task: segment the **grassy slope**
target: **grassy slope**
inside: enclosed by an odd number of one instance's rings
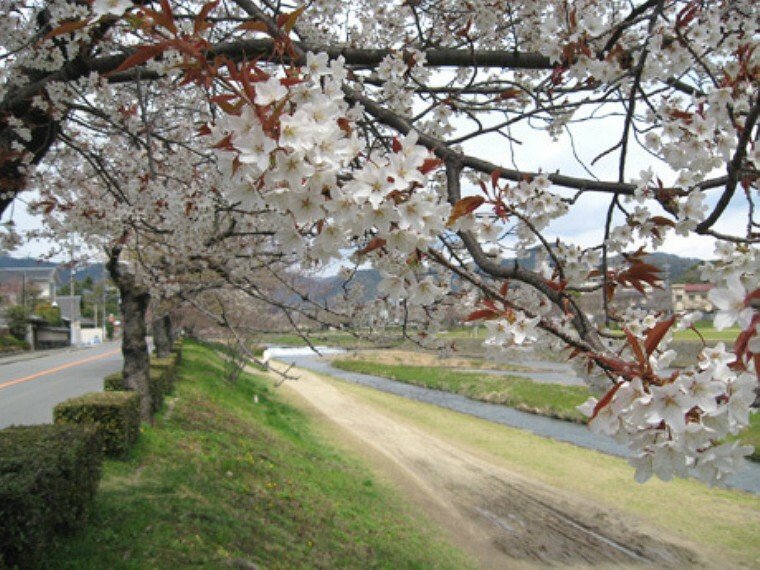
[[[628,514],[629,520],[636,521],[650,533],[662,528],[669,536],[681,537],[704,548],[721,559],[721,568],[760,568],[760,497],[738,491],[711,489],[694,480],[676,480],[666,483],[653,479],[643,485],[633,482],[633,471],[624,460],[450,411],[337,380],[331,380],[345,390],[380,406],[388,413],[440,436],[458,443],[524,476],[528,480],[552,485],[596,506],[605,506]]]
[[[218,356],[203,347],[187,343],[184,350],[181,377],[173,410],[158,417],[154,426],[144,428],[140,442],[127,462],[108,461],[90,523],[82,533],[64,541],[48,554],[51,569],[147,568],[203,568],[246,567],[244,560],[266,568],[464,568],[472,566],[463,555],[435,538],[427,523],[409,512],[387,489],[378,485],[366,469],[311,436],[310,421],[300,412],[282,403],[279,396],[268,388],[266,382],[246,374],[233,386],[220,379],[222,364]]]
[[[335,367],[349,371],[376,375],[416,385],[460,394],[476,400],[502,404],[530,412],[573,421],[582,422],[586,418],[575,408],[589,398],[589,391],[584,387],[537,383],[520,376],[481,374],[460,371],[439,367],[431,367],[396,365],[386,365],[363,361],[336,359],[331,362]]]

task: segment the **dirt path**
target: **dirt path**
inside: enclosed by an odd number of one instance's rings
[[[663,541],[626,521],[617,513],[601,510],[579,500],[558,489],[528,481],[481,456],[426,432],[340,389],[340,384],[328,381],[310,372],[299,370],[299,380],[285,383],[287,391],[337,427],[335,431],[342,441],[371,461],[375,468],[388,477],[415,503],[452,535],[452,540],[475,557],[483,568],[541,568],[547,566],[680,568],[704,565],[692,550]]]

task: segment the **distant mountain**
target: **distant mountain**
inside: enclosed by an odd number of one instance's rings
[[[690,270],[703,260],[696,258],[688,258],[670,254],[657,252],[645,257],[646,262],[656,266],[664,271],[668,271],[672,283],[681,282],[685,279],[691,282],[695,272]],[[333,302],[335,298],[343,295],[343,280],[337,276],[323,278],[310,278],[301,284],[304,290],[308,290],[311,298],[317,302],[326,300]],[[349,288],[354,287],[359,284],[363,287],[362,302],[367,302],[377,297],[377,286],[381,280],[380,273],[374,269],[358,270],[349,284]],[[530,267],[528,259],[518,260],[519,264],[525,267]],[[619,263],[620,258],[612,259],[612,265]]]
[[[314,278],[309,278],[298,284],[302,290],[308,291],[309,296],[312,300],[320,303],[326,301],[333,303],[335,299],[344,295],[344,281],[341,277],[337,276]],[[360,298],[361,302],[367,302],[377,297],[377,287],[381,279],[380,273],[375,269],[358,270],[350,281],[346,286],[349,291],[360,285],[364,289]]]
[[[669,272],[670,276],[671,282],[682,282],[687,273],[703,260],[695,258],[688,258],[660,252],[656,252],[645,257],[647,262]]]
[[[681,282],[685,279],[691,282],[695,282],[695,276],[693,271],[689,271],[704,260],[696,258],[689,258],[676,255],[659,252],[655,252],[644,257],[644,261],[661,269],[669,273],[671,282]],[[534,248],[533,250],[529,251],[527,256],[513,260],[508,260],[506,263],[510,265],[515,262],[522,267],[536,271],[538,263],[538,248]],[[616,256],[610,259],[610,266],[614,268],[620,266],[622,261],[620,256]]]
[[[32,258],[15,258],[11,256],[4,255],[0,255],[0,268],[5,268],[14,267],[18,268],[25,267],[23,268],[32,267],[54,267],[58,265],[58,263],[52,262],[42,262]]]

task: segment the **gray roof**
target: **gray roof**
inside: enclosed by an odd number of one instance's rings
[[[0,283],[18,281],[25,279],[30,281],[43,282],[55,281],[57,276],[57,267],[8,267],[6,268],[0,268]]]

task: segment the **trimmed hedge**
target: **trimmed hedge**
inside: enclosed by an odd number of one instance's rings
[[[125,455],[135,443],[139,434],[140,424],[140,396],[135,392],[117,391],[95,392],[70,399],[55,406],[54,411],[54,423],[59,424],[81,424],[94,426],[100,434],[103,452],[109,456],[116,457]]]
[[[163,404],[164,396],[173,386],[173,380],[174,376],[167,380],[166,377],[166,367],[158,366],[154,366],[152,360],[149,369],[149,378],[148,387],[151,398],[152,405],[151,410],[154,413],[160,410]],[[130,391],[130,389],[124,385],[123,372],[119,372],[108,375],[104,379],[104,392]]]
[[[123,372],[119,371],[109,375],[104,378],[104,385],[103,389],[107,392],[112,391],[122,391],[126,389],[124,383]]]
[[[181,362],[182,354],[182,339],[178,340],[175,340],[172,346],[171,352],[176,355],[176,363],[178,366]]]
[[[81,527],[86,521],[87,510],[97,489],[101,473],[102,456],[99,436],[96,431],[82,426],[45,424],[33,426],[13,426],[0,431],[0,567],[33,568],[37,566],[37,553],[48,547],[56,533],[69,532]]]
[[[166,358],[151,358],[150,363],[150,368],[161,373],[163,376],[164,388],[166,394],[173,390],[176,378],[176,372],[178,365],[178,357],[173,354]]]
[[[149,390],[151,398],[151,409],[152,413],[158,412],[162,407],[166,390],[166,383],[164,379],[164,374],[160,369],[149,368]]]

